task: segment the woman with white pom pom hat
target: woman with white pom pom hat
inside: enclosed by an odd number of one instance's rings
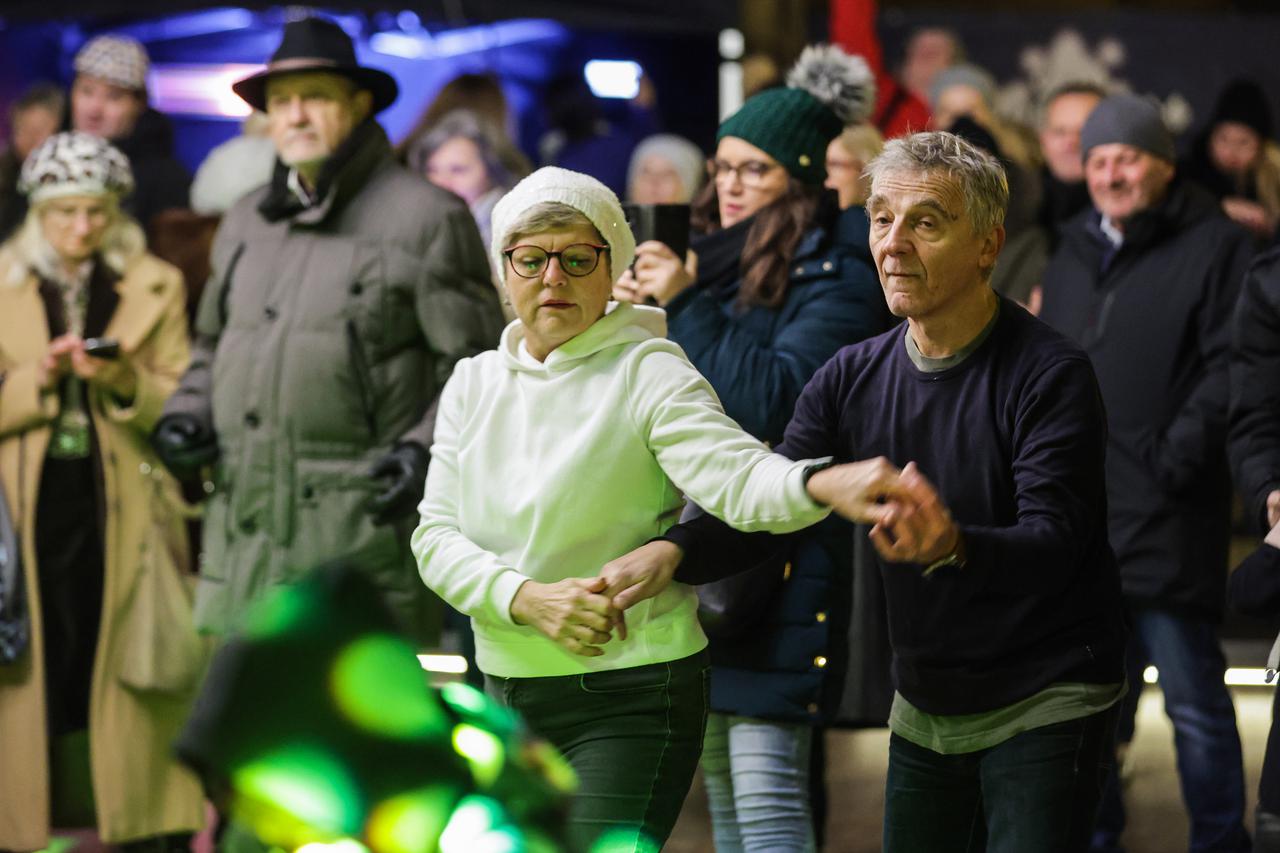
[[[837,199],[823,188],[827,147],[846,125],[864,121],[875,101],[873,76],[864,61],[832,46],[808,47],[788,76],[788,86],[760,92],[720,125],[708,184],[693,203],[694,232],[689,258],[680,259],[666,246],[651,240],[638,246],[635,268],[615,286],[615,298],[656,302],[668,311],[669,334],[716,390],[727,413],[758,438],[776,445],[806,382],[838,349],[886,330],[890,321],[875,273],[855,249],[836,237]],[[703,758],[717,851],[807,851],[815,849],[809,794],[808,764],[813,731],[833,715],[843,682],[853,531],[843,520],[829,520],[798,537],[788,565],[762,566],[701,593],[712,658],[711,712]]]

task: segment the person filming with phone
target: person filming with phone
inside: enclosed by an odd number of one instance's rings
[[[727,414],[757,438],[777,446],[801,392],[814,372],[842,347],[886,331],[891,320],[872,267],[836,237],[837,199],[824,191],[826,148],[847,124],[863,120],[875,102],[873,78],[864,61],[832,47],[807,48],[783,87],[759,93],[720,125],[715,155],[708,163],[709,182],[693,202],[691,250],[686,259],[665,243],[649,239],[638,246],[635,267],[614,288],[616,300],[653,301],[667,310],[668,334],[715,390]],[[808,532],[789,565],[786,584],[782,564],[746,585],[757,592],[719,595],[715,605],[703,591],[703,619],[711,636],[711,708],[703,759],[717,851],[808,851],[816,848],[809,794],[810,751],[815,729],[831,719],[841,692],[853,536],[848,524],[834,518]],[[712,607],[719,630],[710,623]]]
[[[169,745],[190,707],[205,658],[193,629],[187,579],[190,557],[177,488],[153,453],[146,438],[189,361],[184,288],[180,270],[147,253],[142,229],[119,208],[135,181],[123,152],[98,137],[69,131],[54,135],[28,155],[18,184],[31,203],[24,224],[0,249],[0,483],[20,536],[31,630],[26,648],[16,660],[0,664],[0,850],[36,850],[48,846],[51,827],[95,827],[102,841],[124,851],[182,851],[203,822],[203,799],[195,778],[171,759]]]

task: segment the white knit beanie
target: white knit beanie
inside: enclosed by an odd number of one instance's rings
[[[609,256],[611,280],[616,281],[631,265],[635,252],[635,240],[616,195],[601,182],[587,175],[556,167],[543,167],[523,179],[495,204],[492,215],[491,255],[497,270],[506,270],[503,252],[512,233],[511,228],[527,210],[537,205],[550,202],[561,203],[582,213],[596,228],[610,249]]]

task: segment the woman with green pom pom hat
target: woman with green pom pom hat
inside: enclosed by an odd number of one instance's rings
[[[840,348],[884,331],[891,322],[869,256],[865,213],[857,206],[844,214],[859,219],[860,228],[839,230],[861,234],[861,249],[836,237],[837,199],[823,188],[827,147],[847,125],[865,121],[875,100],[873,78],[864,61],[832,46],[808,47],[788,76],[788,86],[759,92],[720,125],[707,185],[693,203],[691,257],[682,260],[660,242],[640,244],[635,267],[615,288],[615,299],[652,300],[667,309],[670,336],[717,391],[727,413],[757,438],[777,444],[805,382]],[[800,536],[788,567],[765,565],[704,591],[703,619],[712,641],[711,709],[702,763],[710,801],[716,851],[810,851],[816,849],[809,797],[809,754],[816,727],[831,718],[841,693],[853,530],[839,519],[825,522]],[[750,587],[749,598],[728,591]],[[712,597],[720,619],[711,623]]]

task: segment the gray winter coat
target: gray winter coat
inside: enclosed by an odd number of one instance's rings
[[[195,414],[216,432],[220,453],[205,519],[196,619],[202,629],[220,634],[234,626],[246,603],[274,585],[290,582],[322,561],[349,555],[372,576],[407,627],[426,640],[437,622],[408,546],[415,518],[376,527],[364,507],[383,485],[367,476],[370,465],[400,441],[431,447],[436,399],[457,360],[495,346],[503,321],[476,225],[464,203],[395,164],[385,134],[372,120],[357,128],[332,159],[338,167],[319,180],[321,202],[305,209],[291,199],[280,164],[272,184],[247,195],[225,216],[212,249],[213,275],[200,303],[192,363],[165,412]]]

